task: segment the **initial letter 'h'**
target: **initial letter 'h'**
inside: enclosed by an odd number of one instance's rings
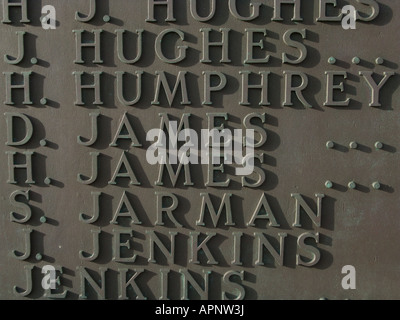
[[[32,157],[35,153],[27,151],[22,153],[26,156],[26,163],[24,164],[15,164],[14,161],[14,157],[16,154],[16,152],[7,151],[6,153],[8,156],[9,179],[6,183],[13,184],[17,184],[17,181],[15,181],[15,175],[14,173],[15,169],[26,169],[27,173],[26,174],[27,178],[25,182],[25,183],[30,184],[35,184],[35,182],[32,177]]]
[[[3,0],[3,18],[2,23],[12,23],[12,22],[9,18],[9,8],[12,7],[21,7],[21,18],[20,22],[23,23],[29,23],[30,21],[27,16],[27,0],[22,0],[18,3],[19,2],[10,2],[10,0]]]
[[[32,73],[32,71],[27,71],[29,72],[21,72],[22,76],[23,74],[23,80],[24,78],[23,84],[15,85],[12,84],[12,80],[13,76],[16,73],[12,72],[2,72],[5,76],[6,86],[6,100],[3,104],[10,105],[14,105],[15,103],[13,102],[12,95],[12,90],[15,89],[23,89],[24,91],[24,99],[23,104],[26,105],[31,105],[34,103],[31,101],[30,94],[30,77]]]

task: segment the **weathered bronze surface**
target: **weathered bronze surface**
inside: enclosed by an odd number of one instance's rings
[[[42,12],[45,1],[31,0],[14,2],[3,0],[0,53],[2,114],[0,140],[3,168],[0,173],[0,299],[167,299],[399,299],[400,257],[397,238],[399,231],[399,84],[400,2],[391,0],[367,1],[320,1],[256,1],[205,1],[51,0],[56,15],[55,28],[44,29],[41,21],[53,11]],[[234,165],[213,166],[196,164],[182,167],[178,177],[174,176],[178,166],[166,167],[147,163],[146,152],[152,143],[146,140],[146,133],[169,120],[181,121],[197,131],[223,125],[230,129],[255,129],[257,142],[254,174],[249,177],[236,176]],[[339,13],[348,3],[361,13],[354,29],[344,30]],[[42,283],[48,281],[45,265],[56,268],[56,290],[44,289]],[[350,284],[354,270],[356,289],[345,289],[342,284]]]

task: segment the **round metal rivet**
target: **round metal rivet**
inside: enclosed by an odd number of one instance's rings
[[[361,61],[359,57],[355,57],[352,59],[352,63],[358,65]]]
[[[51,184],[51,180],[48,176],[44,181],[44,182],[46,185],[50,185]]]
[[[45,223],[47,222],[47,218],[44,216],[43,215],[40,219],[40,222],[44,224]]]
[[[31,63],[34,65],[38,63],[38,59],[34,57],[35,58],[31,58]]]
[[[40,102],[42,105],[46,105],[47,103],[47,99],[46,98],[42,98],[40,101]]]
[[[105,15],[103,18],[103,21],[106,22],[110,22],[111,18],[109,15]]]
[[[37,261],[41,261],[43,258],[43,256],[39,253],[37,254],[36,254],[35,258]]]
[[[349,145],[350,148],[353,149],[357,149],[358,145],[356,142],[351,142]]]
[[[330,149],[334,148],[334,144],[335,145],[333,141],[329,141],[326,143],[326,147],[329,149]]]
[[[47,145],[47,141],[44,139],[40,141],[40,145],[43,147]]]
[[[356,183],[353,181],[352,181],[348,183],[348,188],[351,189],[355,189],[356,187]]]
[[[379,190],[381,188],[381,184],[378,182],[374,182],[373,184],[372,182],[372,186],[375,190]]]
[[[331,189],[333,187],[333,183],[332,182],[328,180],[328,181],[325,182],[325,186],[327,189]]]
[[[333,65],[334,64],[335,64],[337,60],[335,59],[337,58],[331,57],[328,59],[328,63]]]
[[[375,61],[376,64],[378,65],[382,65],[384,63],[384,59],[382,57],[378,57]]]

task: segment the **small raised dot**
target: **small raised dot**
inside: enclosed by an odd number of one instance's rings
[[[349,147],[352,149],[357,149],[358,148],[358,144],[357,143],[353,141],[354,142],[350,142]]]
[[[377,181],[373,183],[372,182],[372,186],[375,190],[379,190],[381,188],[381,184]]]
[[[39,254],[36,254],[35,258],[37,261],[41,261],[43,258],[42,254],[38,253]]]
[[[361,61],[362,60],[358,57],[354,57],[352,60],[352,63],[358,65]]]
[[[48,101],[47,100],[46,98],[42,98],[40,101],[40,102],[42,105],[46,105]]]
[[[106,22],[110,22],[111,18],[109,15],[105,15],[103,18],[103,21]]]
[[[31,59],[31,63],[35,65],[38,63],[38,59],[34,57],[32,58]]]
[[[383,143],[378,141],[378,142],[375,143],[375,147],[378,151],[379,150],[383,148]]]
[[[45,216],[41,216],[43,217],[40,217],[40,222],[43,223],[43,224],[47,222],[47,218]]]
[[[333,187],[333,183],[332,182],[328,180],[328,181],[325,182],[325,186],[327,189],[331,189]]]
[[[40,146],[45,147],[47,145],[47,141],[44,139],[43,138],[40,142]]]
[[[329,149],[333,149],[335,145],[333,141],[329,141],[326,143],[326,147]]]
[[[384,63],[384,59],[382,57],[378,57],[377,59],[376,57],[375,63],[378,65],[382,65]]]
[[[335,59],[337,58],[331,57],[328,59],[328,63],[333,65],[334,64],[335,64],[337,60]]]
[[[44,181],[44,182],[46,185],[50,185],[52,181],[51,180],[48,176]]]
[[[348,188],[351,189],[355,189],[356,187],[356,183],[353,181],[352,181],[348,183]]]

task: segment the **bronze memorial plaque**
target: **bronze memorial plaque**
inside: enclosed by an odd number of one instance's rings
[[[1,72],[0,91],[2,105],[1,140],[0,299],[105,299],[160,300],[379,299],[399,299],[400,260],[397,239],[400,229],[400,151],[399,126],[400,0],[112,0],[1,0]]]

